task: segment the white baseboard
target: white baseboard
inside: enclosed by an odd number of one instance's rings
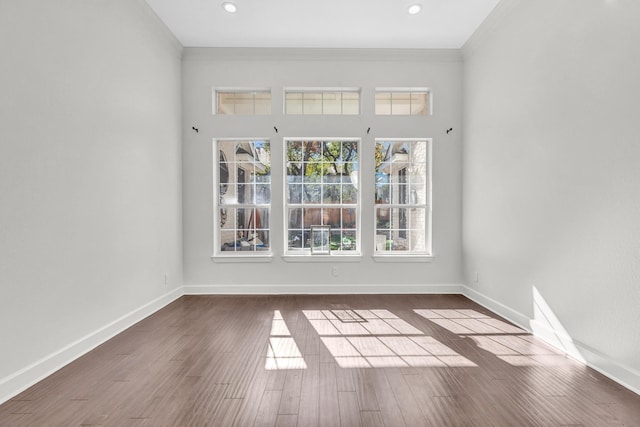
[[[616,361],[612,358],[597,350],[568,336],[564,331],[558,331],[540,323],[469,287],[462,285],[463,295],[524,329],[554,347],[595,370],[632,391],[640,396],[640,372]]]
[[[0,404],[12,398],[98,346],[111,338],[172,302],[183,295],[182,286],[165,294],[119,318],[99,329],[73,342],[59,350],[4,378],[0,379]]]
[[[562,351],[567,352],[567,348],[558,347],[557,338],[562,334],[537,323],[532,319],[481,293],[464,285],[282,285],[190,285],[178,288],[119,318],[107,325],[7,377],[0,379],[0,405],[101,344],[184,295],[248,295],[313,294],[319,295],[338,294],[461,294],[528,331]],[[640,395],[640,373],[632,368],[619,363],[603,353],[563,335],[562,340],[571,340],[578,354],[566,353],[578,359],[584,360],[587,365],[636,393]]]
[[[320,295],[341,294],[462,294],[462,285],[455,284],[445,285],[378,285],[356,284],[339,284],[305,285],[300,284],[240,285],[229,284],[225,285],[184,285],[184,295],[275,295],[298,294]]]

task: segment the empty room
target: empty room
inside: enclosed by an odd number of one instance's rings
[[[640,426],[640,54],[640,2],[631,0],[57,0],[0,0],[0,426],[394,426]]]

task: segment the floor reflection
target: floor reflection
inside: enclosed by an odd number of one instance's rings
[[[478,347],[493,354],[502,360],[514,366],[536,366],[555,361],[561,362],[566,358],[550,347],[534,341],[528,333],[520,328],[471,309],[414,309],[415,313],[457,335],[468,338],[474,341]]]
[[[436,367],[440,366],[459,367],[472,367],[476,365],[450,348],[411,325],[388,310],[382,309],[370,309],[366,310],[303,310],[304,315],[318,334],[322,342],[341,368],[422,367]]]
[[[433,337],[426,334],[388,310],[384,309],[349,310],[302,310],[303,315],[319,336],[321,341],[340,367],[345,368],[428,367],[473,367],[477,365]],[[563,363],[566,359],[564,355],[532,338],[527,332],[515,326],[471,309],[413,309],[416,314],[460,337],[470,339],[481,349],[514,366],[537,366],[556,362]],[[274,310],[265,364],[266,370],[307,369],[306,362],[279,310]]]
[[[305,361],[279,310],[275,310],[273,316],[266,358],[265,369],[272,370],[305,369],[307,368]]]

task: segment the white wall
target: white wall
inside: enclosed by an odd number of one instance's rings
[[[408,51],[223,49],[185,49],[183,65],[183,112],[185,131],[183,137],[184,251],[186,292],[403,292],[454,289],[450,287],[431,287],[427,285],[457,285],[461,283],[461,89],[462,67],[459,51]],[[363,256],[355,262],[286,262],[281,256],[284,250],[282,180],[281,174],[273,174],[271,237],[274,258],[268,263],[226,263],[213,261],[212,141],[214,137],[260,137],[272,139],[272,168],[282,167],[282,137],[362,137],[361,171],[372,170],[374,137],[433,137],[433,250],[436,258],[430,263],[382,263],[373,261],[373,175],[363,174],[361,187],[363,192],[362,239]],[[282,104],[283,87],[362,87],[362,110],[359,116],[324,117],[320,116],[284,116]],[[375,117],[373,113],[374,88],[378,87],[432,87],[434,102],[432,117]],[[271,87],[274,100],[272,116],[212,116],[212,87]],[[338,277],[332,277],[332,266],[338,267]],[[451,127],[455,130],[449,135],[444,131]],[[199,128],[199,134],[192,131],[191,126]]]
[[[517,1],[505,0],[464,48],[464,138],[463,223],[464,271],[470,294],[515,317],[530,321],[533,329],[635,389],[640,390],[640,129],[638,123],[640,92],[640,25],[640,2],[628,0],[561,0]]]
[[[0,401],[74,357],[127,323],[127,313],[141,315],[173,298],[182,286],[181,215],[181,48],[143,0],[61,0],[53,2],[34,0],[0,1],[0,191]],[[169,275],[169,285],[165,285],[164,274]]]

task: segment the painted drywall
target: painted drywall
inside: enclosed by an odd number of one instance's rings
[[[528,320],[531,329],[552,340],[572,354],[609,373],[636,390],[640,390],[640,133],[638,122],[640,91],[640,25],[640,2],[625,0],[572,0],[504,1],[464,48],[463,249],[465,280],[472,294],[483,295]]]
[[[184,269],[186,292],[323,292],[384,292],[427,291],[430,285],[458,285],[461,280],[461,89],[462,65],[459,51],[440,51],[260,49],[204,49],[186,48],[183,62],[183,103],[184,133],[183,137]],[[363,153],[371,152],[370,158],[361,153],[362,171],[373,170],[373,142],[376,137],[418,137],[433,138],[433,250],[435,257],[429,262],[386,263],[373,261],[373,174],[362,174],[362,256],[350,262],[285,261],[282,256],[284,250],[282,174],[272,174],[272,210],[271,221],[273,257],[269,262],[222,262],[213,260],[213,179],[212,139],[232,137],[269,137],[273,148],[273,169],[282,164],[281,150],[283,137],[362,137]],[[359,116],[284,116],[282,101],[284,87],[356,87],[362,90],[362,108]],[[424,117],[374,117],[374,91],[376,87],[426,87],[433,89],[433,115]],[[221,116],[212,114],[212,89],[217,87],[230,88],[254,87],[271,89],[274,101],[271,116]],[[449,127],[455,130],[447,135]],[[334,266],[338,276],[332,274]],[[404,285],[420,285],[409,288]]]
[[[0,94],[0,389],[0,400],[62,361],[48,362],[77,344],[110,325],[122,325],[123,317],[144,307],[182,286],[181,215],[181,47],[143,0],[62,0],[54,2],[23,0],[0,2]]]

